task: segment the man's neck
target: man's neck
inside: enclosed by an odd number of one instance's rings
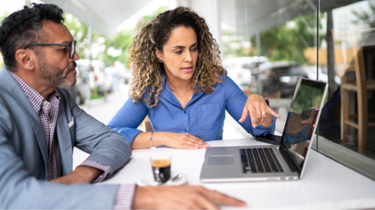
[[[47,100],[48,96],[54,91],[55,87],[55,86],[52,85],[42,77],[34,77],[36,76],[32,75],[36,73],[33,71],[29,71],[15,68],[13,72],[14,73],[19,77],[26,83],[34,89],[40,94],[44,97],[43,98]]]

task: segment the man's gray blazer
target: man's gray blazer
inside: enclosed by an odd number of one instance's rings
[[[48,181],[47,168],[47,151],[43,128],[40,119],[22,89],[4,66],[0,72],[0,209],[14,208],[19,209],[71,209],[75,208],[84,209],[112,209],[116,196],[118,185],[103,185],[81,184],[71,185],[53,184]],[[62,173],[67,176],[72,170],[72,153],[75,146],[86,152],[91,154],[88,159],[110,166],[111,174],[125,164],[131,156],[131,148],[129,142],[117,133],[87,114],[77,106],[64,89],[56,88],[61,97],[60,102],[56,130],[62,157]]]

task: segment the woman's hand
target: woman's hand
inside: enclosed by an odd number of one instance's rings
[[[265,101],[263,97],[257,94],[253,94],[248,97],[248,99],[244,107],[242,115],[240,120],[239,121],[240,123],[244,122],[249,114],[251,119],[252,125],[255,129],[260,123],[263,127],[267,128],[271,125],[272,121],[272,115],[278,118],[280,115],[278,114],[269,107]]]
[[[160,132],[163,134],[162,138],[164,139],[165,145],[172,148],[181,149],[196,149],[200,148],[204,149],[210,146],[204,141],[188,133],[180,133],[164,132]]]

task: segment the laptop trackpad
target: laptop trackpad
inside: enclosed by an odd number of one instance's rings
[[[233,165],[234,163],[234,156],[230,156],[229,155],[225,156],[210,156],[208,161],[208,165]]]

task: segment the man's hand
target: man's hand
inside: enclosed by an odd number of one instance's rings
[[[72,185],[78,183],[89,183],[98,177],[103,171],[93,168],[85,166],[79,166],[73,171],[69,174],[65,176],[64,176],[51,180],[51,182],[55,183]]]
[[[224,204],[231,205],[239,207],[245,207],[246,205],[244,202],[239,200],[217,192],[205,188],[200,186],[160,186],[156,187],[137,187],[134,198],[133,207],[131,208],[138,209],[218,209],[218,206],[214,204]]]

